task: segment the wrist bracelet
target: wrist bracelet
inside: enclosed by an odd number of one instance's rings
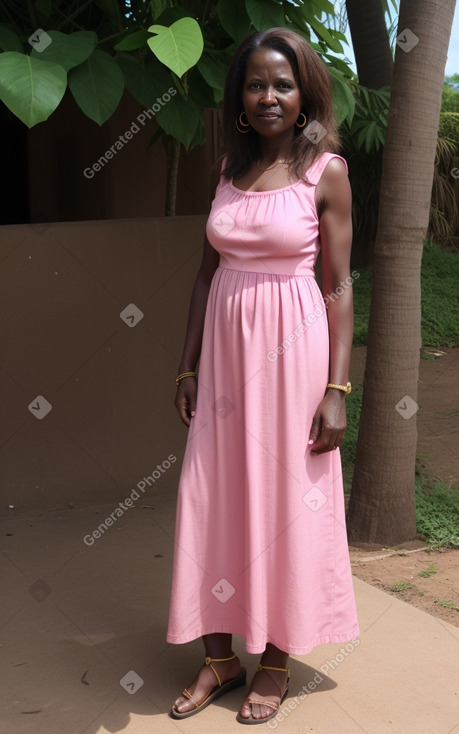
[[[340,385],[332,383],[327,383],[327,388],[334,388],[342,391],[346,393],[346,394],[350,394],[352,389],[351,381],[346,383],[348,384],[344,385]]]
[[[192,377],[190,376],[196,377],[197,372],[190,371],[189,372],[185,372],[178,375],[175,380],[176,385],[178,386],[181,380],[187,377]]]

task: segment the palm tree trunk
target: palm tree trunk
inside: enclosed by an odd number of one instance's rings
[[[400,44],[396,51],[389,119],[383,162],[379,222],[374,254],[373,286],[363,400],[356,461],[348,517],[349,539],[391,545],[414,537],[416,533],[414,479],[417,434],[416,430],[417,390],[420,345],[420,270],[424,238],[427,230],[444,71],[455,4],[454,0],[401,0],[399,27]]]
[[[385,20],[382,0],[346,0],[346,8],[360,84],[373,89],[378,89],[384,86],[391,86],[393,63],[388,33]]]

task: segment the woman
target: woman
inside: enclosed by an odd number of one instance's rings
[[[179,719],[196,714],[224,692],[245,684],[246,672],[232,651],[232,633],[244,638],[247,651],[263,656],[236,719],[243,724],[264,723],[275,715],[288,690],[288,654],[307,654],[316,644],[347,641],[358,634],[346,535],[339,449],[345,429],[345,402],[353,327],[352,295],[349,268],[351,241],[351,200],[345,161],[335,154],[338,142],[332,108],[330,77],[322,61],[299,35],[281,27],[251,36],[239,46],[228,72],[223,107],[227,153],[215,178],[213,205],[207,225],[203,258],[192,295],[186,339],[177,379],[176,407],[189,432],[179,488],[174,566],[167,641],[180,644],[202,636],[206,655],[204,665],[172,707],[171,715]],[[322,296],[312,271],[320,248],[322,252]],[[194,374],[200,358],[199,378]]]

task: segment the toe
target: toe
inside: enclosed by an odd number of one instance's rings
[[[258,720],[266,718],[273,713],[273,709],[269,707],[262,704],[252,704],[252,717]]]
[[[183,713],[191,709],[192,705],[191,701],[184,697],[180,697],[174,702],[174,707],[179,713]]]
[[[273,708],[266,706],[261,706],[260,709],[260,718],[266,718],[272,715],[274,710]]]
[[[240,714],[241,718],[250,718],[252,715],[252,708],[250,703],[244,702],[240,710]]]

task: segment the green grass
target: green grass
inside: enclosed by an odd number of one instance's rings
[[[418,532],[425,536],[429,543],[434,547],[449,545],[457,547],[459,543],[459,488],[445,482],[436,477],[429,476],[421,466],[417,471],[415,480],[416,498],[416,520]]]
[[[432,565],[427,569],[418,573],[418,576],[424,578],[428,578],[432,575],[436,574],[439,570],[434,566]]]
[[[438,478],[428,475],[418,458],[415,481],[416,503],[416,521],[418,533],[422,534],[432,547],[439,547],[449,545],[453,547],[459,547],[459,487],[445,482]],[[347,427],[341,450],[344,490],[346,494],[350,493],[357,446],[358,430],[362,397],[362,386],[357,386],[346,399],[347,415]],[[436,573],[431,566],[426,573],[422,571],[420,575]]]
[[[435,603],[442,607],[454,610],[459,612],[459,608],[454,602],[450,601],[442,601],[437,599],[433,602]]]
[[[436,243],[427,242],[424,249],[421,272],[422,339],[422,344],[436,347],[445,346],[452,347],[459,345],[459,303],[458,294],[459,272],[459,253],[442,250]]]
[[[404,581],[402,581],[390,587],[390,591],[396,592],[405,591],[403,590],[411,589],[412,587],[411,583]]]
[[[423,345],[434,347],[451,347],[459,345],[459,300],[457,296],[459,279],[459,253],[446,251],[430,241],[425,244],[422,263],[421,280],[422,293],[421,297],[422,315],[421,331]],[[459,486],[453,486],[427,474],[419,462],[415,480],[417,529],[433,547],[448,545],[459,548]],[[341,449],[344,488],[346,495],[350,492],[357,447],[358,431],[363,391],[362,386],[356,386],[346,399],[347,427]],[[368,320],[371,296],[371,268],[355,268],[361,275],[354,281],[354,311],[355,315],[354,346],[366,345],[368,330]],[[426,352],[421,355],[425,358],[436,358]],[[423,573],[433,574],[432,566],[428,571]]]
[[[345,493],[349,493],[351,488],[352,478],[357,447],[360,414],[362,402],[363,387],[360,384],[352,388],[352,392],[346,398],[346,412],[347,426],[340,451],[342,464],[344,489]]]
[[[444,250],[429,240],[424,247],[421,274],[421,332],[423,345],[438,347],[444,346],[451,347],[459,345],[459,300],[457,296],[459,279],[459,253]],[[356,269],[361,276],[354,281],[354,312],[355,316],[354,345],[361,346],[367,343],[372,276],[370,267]]]

